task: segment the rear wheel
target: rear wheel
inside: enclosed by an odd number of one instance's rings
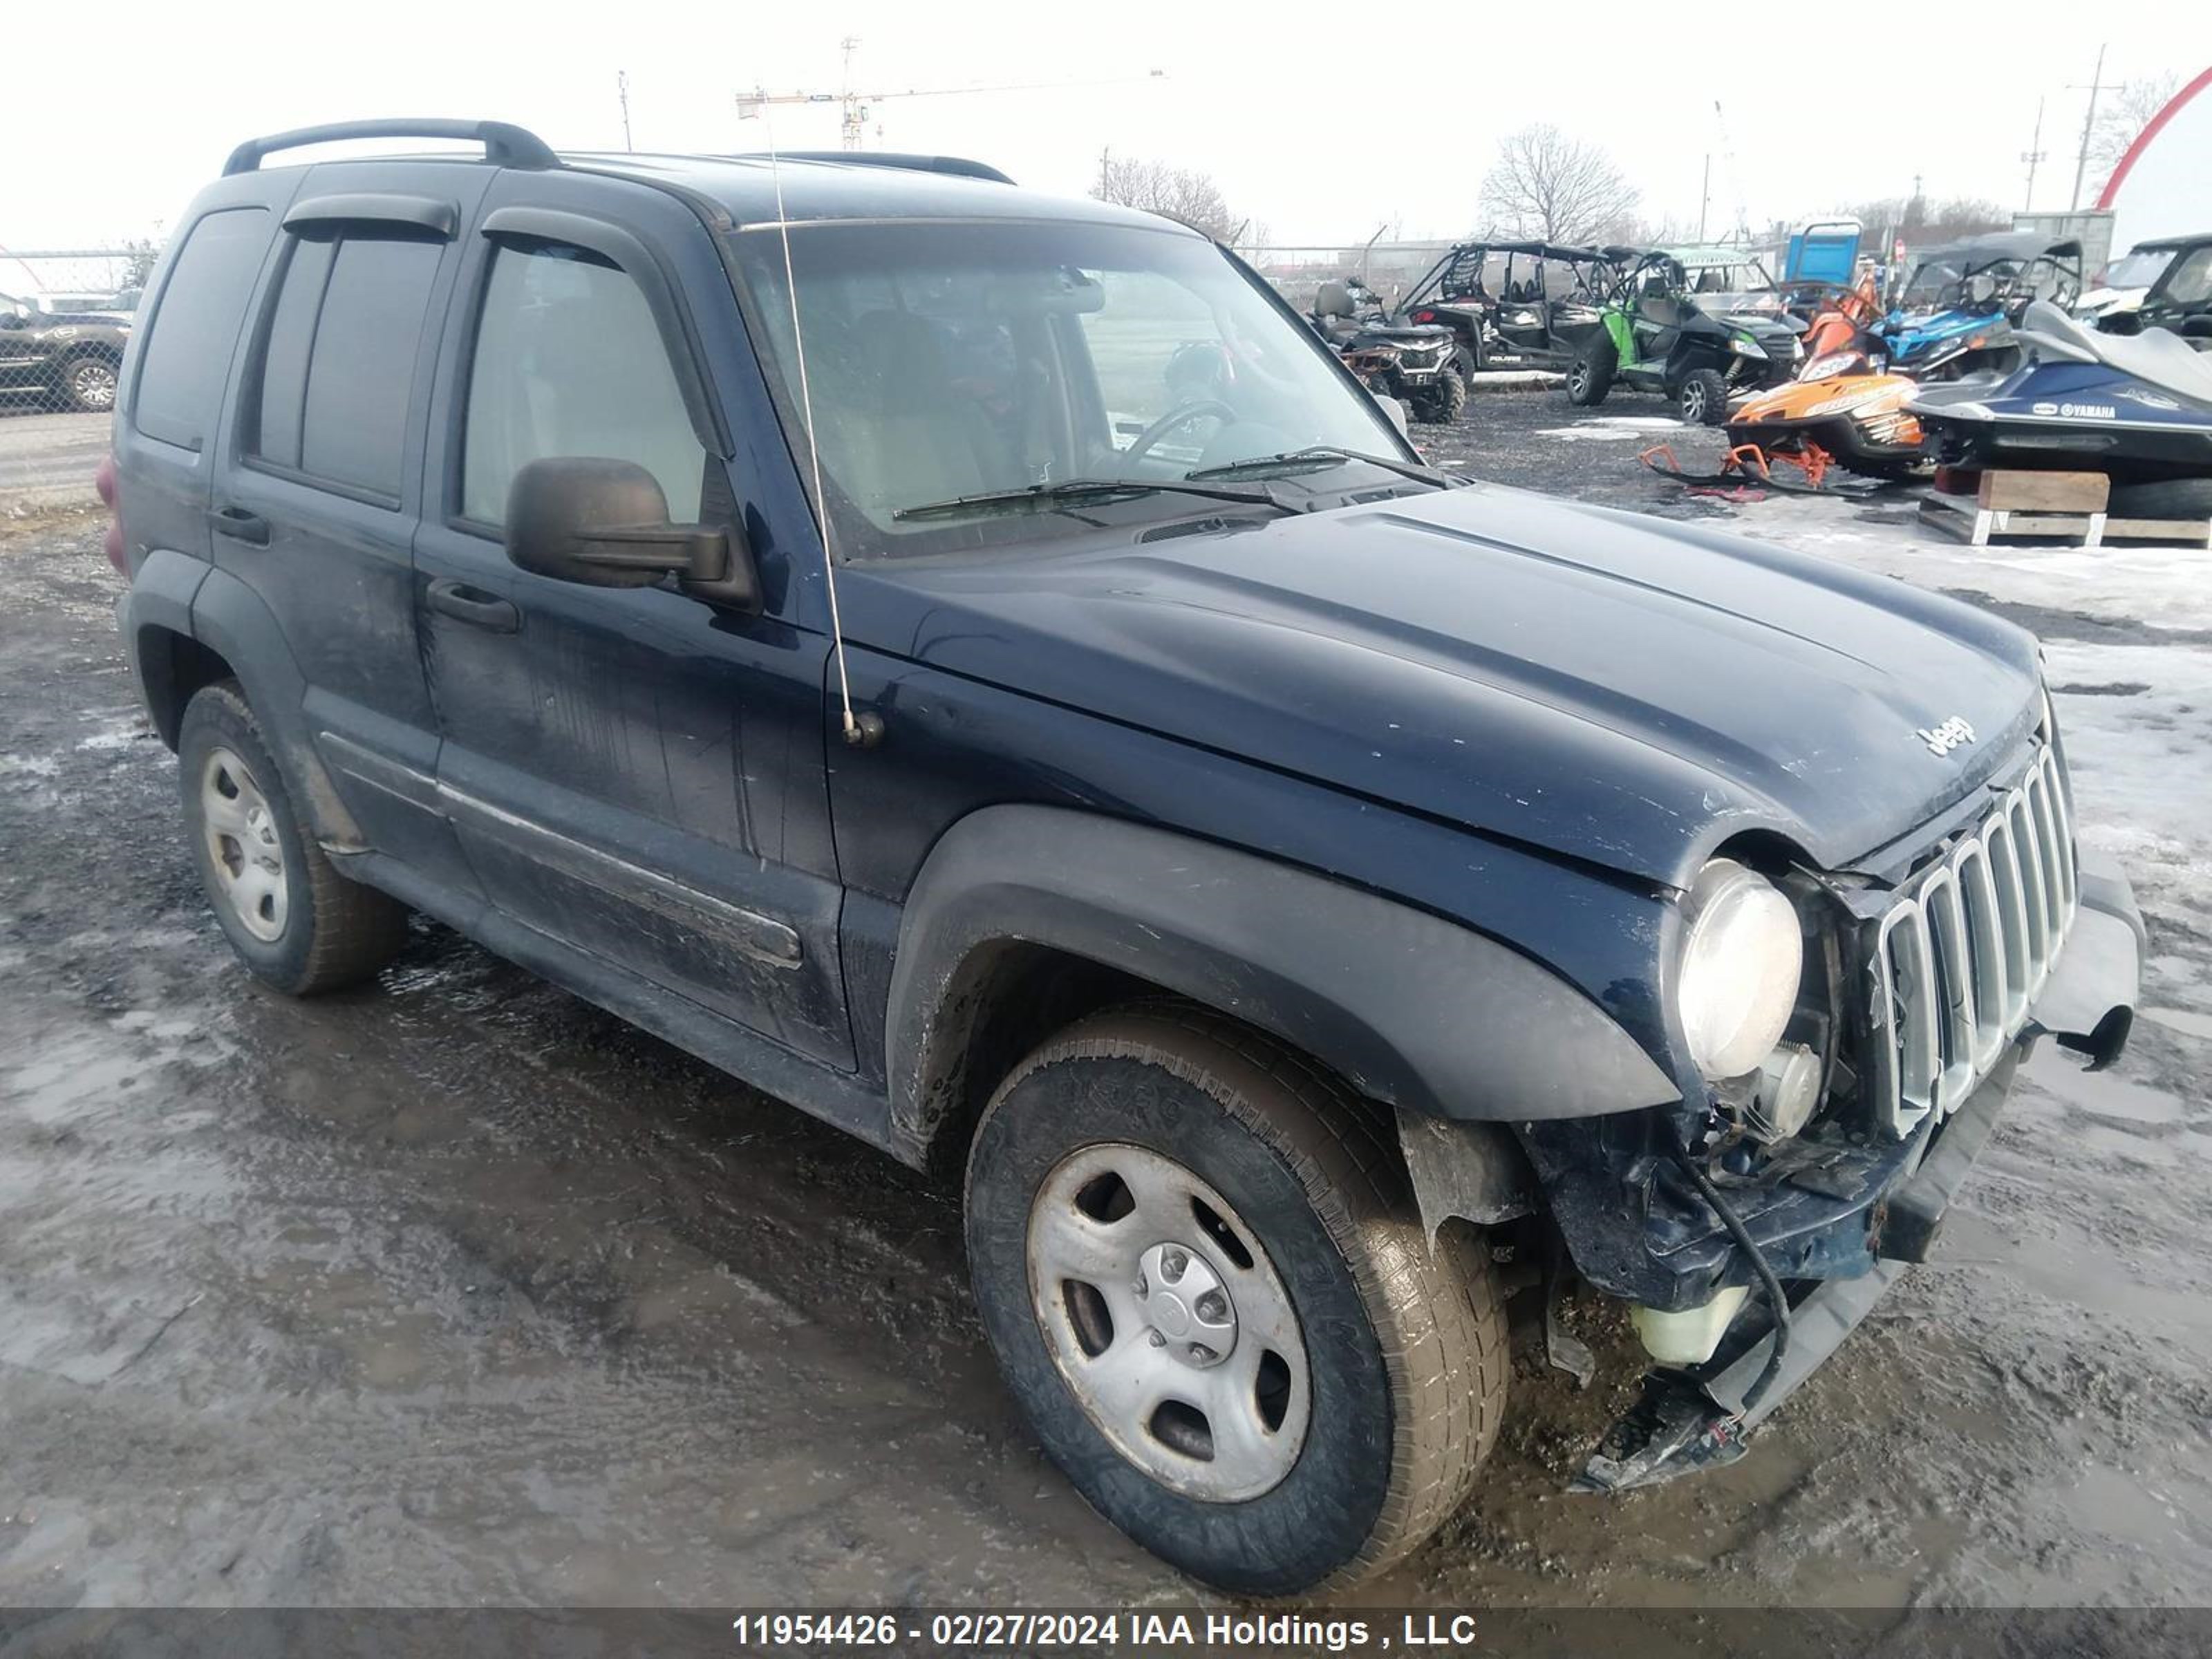
[[[2114,486],[2111,491],[2107,512],[2110,517],[2196,520],[2212,520],[2212,478],[2197,477],[2160,481]]]
[[[1502,1308],[1488,1256],[1463,1238],[1425,1239],[1396,1160],[1391,1120],[1287,1051],[1231,1024],[1194,1011],[1156,1005],[1093,1017],[1042,1045],[1000,1087],[978,1130],[967,1176],[967,1235],[977,1303],[1009,1384],[1051,1456],[1091,1504],[1146,1547],[1200,1579],[1243,1595],[1285,1595],[1366,1577],[1417,1544],[1458,1505],[1492,1443],[1503,1407],[1506,1363]]]
[[[1618,352],[1610,336],[1601,329],[1587,342],[1571,363],[1567,372],[1566,394],[1571,404],[1592,408],[1602,404],[1609,392],[1618,368]]]
[[[1728,387],[1724,377],[1715,369],[1703,368],[1691,371],[1679,386],[1675,398],[1681,419],[1691,425],[1717,425],[1724,423],[1728,410]]]
[[[406,910],[390,896],[338,875],[295,807],[253,711],[234,682],[222,682],[196,693],[182,717],[179,752],[183,811],[202,884],[232,947],[252,973],[282,991],[301,995],[342,988],[372,976],[402,947],[406,937]]]

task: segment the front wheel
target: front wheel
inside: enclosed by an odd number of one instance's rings
[[[1726,380],[1718,371],[1708,368],[1692,370],[1682,381],[1676,395],[1680,417],[1690,425],[1721,425],[1726,421],[1729,397]]]
[[[72,410],[82,412],[105,413],[113,410],[118,385],[116,363],[104,356],[90,356],[76,358],[64,367],[62,376],[64,393]]]
[[[1291,1054],[1224,1020],[1172,1006],[1147,1006],[1093,1017],[1042,1045],[999,1088],[979,1127],[968,1170],[966,1228],[976,1301],[1008,1382],[1051,1456],[1091,1504],[1147,1548],[1197,1578],[1241,1595],[1286,1595],[1367,1577],[1419,1543],[1458,1505],[1491,1446],[1503,1407],[1507,1361],[1502,1304],[1487,1255],[1458,1237],[1425,1240],[1399,1168],[1392,1121]]]
[[[1468,397],[1466,383],[1455,370],[1449,366],[1440,371],[1433,382],[1424,389],[1413,405],[1418,418],[1426,423],[1447,425],[1455,422],[1462,414]]]

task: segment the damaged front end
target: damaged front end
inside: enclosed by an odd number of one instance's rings
[[[1520,1127],[1519,1137],[1548,1210],[1583,1279],[1625,1301],[1655,1365],[1640,1402],[1607,1434],[1575,1485],[1579,1491],[1620,1491],[1736,1459],[1760,1424],[1832,1353],[1906,1266],[1928,1259],[1945,1213],[1994,1127],[2017,1068],[2044,1034],[2103,1066],[2117,1057],[2130,1026],[2142,947],[2142,926],[2124,876],[2081,862],[2072,834],[2069,791],[2055,741],[2046,736],[2012,786],[1977,798],[1912,851],[1855,872],[1771,872],[1803,924],[1804,969],[1781,1041],[1756,1065],[1680,1107]]]

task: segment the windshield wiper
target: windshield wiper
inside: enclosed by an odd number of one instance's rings
[[[1289,513],[1300,510],[1265,489],[1239,489],[1176,480],[1094,479],[1044,483],[1013,489],[982,492],[898,509],[890,515],[896,520],[951,517],[1004,507],[1047,506],[1075,501],[1129,499],[1156,493],[1178,493],[1213,500],[1251,503]]]
[[[1188,480],[1231,479],[1249,473],[1257,475],[1267,470],[1316,471],[1354,462],[1366,464],[1412,479],[1444,488],[1466,487],[1472,480],[1422,465],[1404,462],[1392,458],[1327,446],[1314,446],[1200,469],[1185,475]]]

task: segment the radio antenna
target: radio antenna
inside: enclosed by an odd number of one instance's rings
[[[860,747],[872,744],[875,735],[854,714],[838,597],[836,556],[832,547],[830,519],[824,491],[792,252],[772,118],[763,118],[786,277],[803,427],[805,430],[814,506],[822,539],[833,654],[836,669],[843,739],[849,746]]]

